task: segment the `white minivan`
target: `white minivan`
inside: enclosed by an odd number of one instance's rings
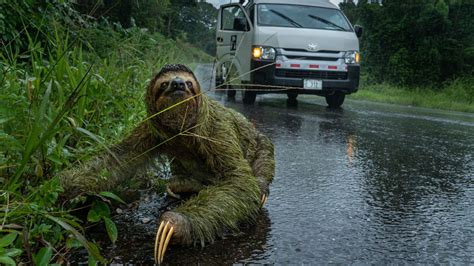
[[[244,6],[242,2],[222,5],[219,10],[217,29],[217,53],[216,86],[227,88],[227,92],[230,97],[234,96],[237,83],[243,91],[243,101],[247,104],[253,104],[258,93],[286,93],[290,101],[295,101],[298,94],[311,94],[324,96],[330,107],[340,107],[344,101],[345,95],[358,91],[360,67],[359,38],[362,33],[362,28],[358,26],[353,27],[339,7],[326,0],[249,0]]]

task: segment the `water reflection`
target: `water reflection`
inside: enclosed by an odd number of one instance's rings
[[[298,136],[298,132],[300,131],[302,125],[303,119],[298,113],[298,110],[290,108],[276,109],[267,107],[280,106],[285,106],[283,101],[275,103],[262,102],[257,105],[246,106],[239,102],[234,103],[232,102],[224,102],[225,105],[240,112],[261,131],[262,131],[270,137],[284,135]]]

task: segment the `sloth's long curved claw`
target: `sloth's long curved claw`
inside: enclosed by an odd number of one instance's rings
[[[181,198],[182,197],[178,195],[173,192],[169,187],[170,186],[166,186],[166,191],[168,195],[169,196],[176,199],[180,200]]]
[[[267,194],[263,194],[261,200],[260,205],[261,203],[261,207],[263,207],[263,205],[267,202],[268,198]]]
[[[174,231],[174,227],[167,222],[162,221],[158,229],[155,241],[154,256],[156,263],[161,264],[163,261],[164,256],[170,240],[172,236]]]

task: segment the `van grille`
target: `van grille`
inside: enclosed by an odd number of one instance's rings
[[[339,51],[335,51],[323,50],[315,51],[311,51],[304,49],[287,48],[283,48],[283,50],[290,52],[302,52],[309,53],[307,52],[317,53],[321,53],[334,54],[338,54],[341,52]]]
[[[320,79],[341,80],[347,80],[348,74],[347,72],[327,71],[317,71],[297,70],[279,69],[275,70],[275,75],[279,77],[298,78],[307,78]]]
[[[338,61],[339,59],[340,58],[334,57],[323,57],[305,56],[301,56],[287,55],[285,56],[289,59],[303,60],[320,61]]]

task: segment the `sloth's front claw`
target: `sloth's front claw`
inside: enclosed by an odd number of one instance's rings
[[[267,202],[268,198],[268,195],[267,194],[263,194],[261,200],[260,204],[262,204],[259,206],[263,207],[263,205]]]
[[[174,198],[180,200],[181,198],[182,197],[176,194],[171,190],[169,186],[166,186],[166,191],[168,196],[172,198]]]
[[[157,233],[155,243],[154,254],[155,262],[160,265],[163,261],[164,256],[170,240],[172,236],[174,231],[174,227],[168,222],[166,222],[162,221],[159,226]]]

